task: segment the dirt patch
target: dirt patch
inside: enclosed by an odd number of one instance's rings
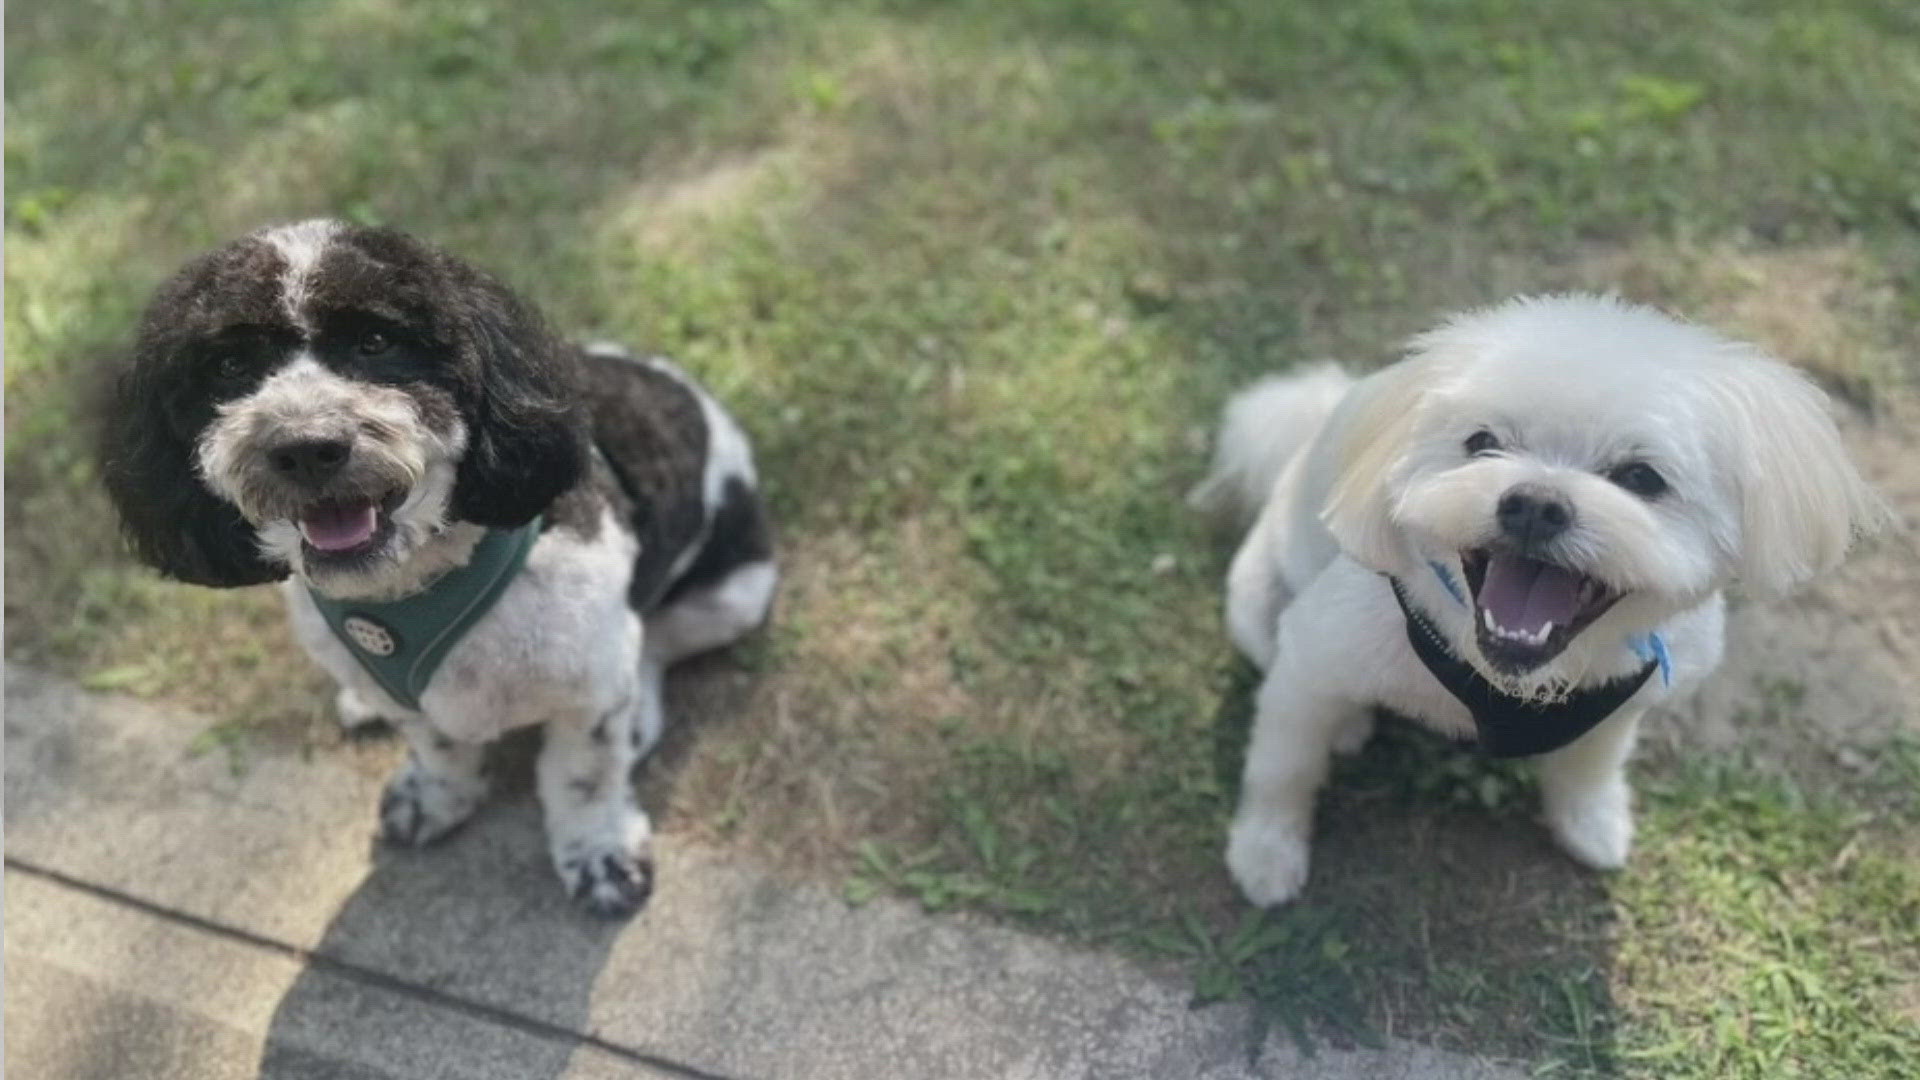
[[[736,653],[691,665],[672,681],[670,707],[679,723],[644,784],[662,784],[666,826],[733,842],[789,867],[829,872],[846,866],[860,841],[909,846],[927,842],[959,728],[970,741],[1029,739],[1032,725],[1060,714],[1045,700],[998,693],[1009,673],[977,670],[975,662],[994,662],[978,650],[977,582],[950,529],[911,519],[883,542],[843,532],[794,539],[781,555],[786,575],[774,625]]]
[[[1736,599],[1729,622],[1726,661],[1688,707],[1652,726],[1653,737],[1673,744],[1694,743],[1720,748],[1745,747],[1803,773],[1839,765],[1855,772],[1870,764],[1863,756],[1898,735],[1920,736],[1920,731],[1920,580],[1920,538],[1912,529],[1920,514],[1920,417],[1910,403],[1890,407],[1878,422],[1850,421],[1844,428],[1853,457],[1905,526],[1862,547],[1838,570],[1788,598]]]
[[[610,230],[625,235],[641,250],[653,256],[696,254],[701,241],[708,238],[714,224],[742,212],[779,172],[790,153],[772,149],[711,160],[700,168],[680,171],[668,176],[649,178],[611,201],[608,216]]]
[[[1702,245],[1654,240],[1595,253],[1580,263],[1575,277],[1586,287],[1616,289],[1631,297],[1669,305],[1726,332],[1749,339],[1809,371],[1851,402],[1871,409],[1880,407],[1902,381],[1897,289],[1885,270],[1856,238],[1823,244],[1791,247],[1757,247],[1731,242]]]

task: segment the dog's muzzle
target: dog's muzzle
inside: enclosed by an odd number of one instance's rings
[[[1562,493],[1540,484],[1518,484],[1503,493],[1494,511],[1499,537],[1487,546],[1459,553],[1473,602],[1477,640],[1484,658],[1496,668],[1514,675],[1540,667],[1564,650],[1568,643],[1617,601],[1622,594],[1553,558],[1554,543],[1576,523],[1573,506]]]

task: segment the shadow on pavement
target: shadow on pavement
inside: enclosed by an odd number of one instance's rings
[[[374,841],[372,870],[340,907],[313,951],[315,956],[283,996],[271,1020],[257,1075],[263,1078],[339,1076],[340,1061],[316,1057],[308,1047],[339,1044],[343,1030],[382,1048],[380,1069],[367,1077],[492,1076],[539,1080],[569,1075],[583,1052],[638,1075],[698,1075],[697,1071],[596,1036],[592,1008],[595,989],[623,935],[645,932],[655,901],[630,920],[599,920],[574,907],[551,867],[532,776],[540,734],[530,728],[508,735],[489,752],[494,792],[478,813],[456,833],[424,849],[400,849]],[[676,672],[669,687],[670,739],[679,752],[642,764],[635,781],[657,832],[688,742],[701,722],[690,704],[728,704],[732,694],[702,685],[730,666],[722,656],[693,661],[694,672]],[[389,1010],[368,1007],[380,997],[364,991],[369,984],[422,1001],[426,1009]],[[658,874],[697,873],[661,852]],[[424,1022],[433,1030],[409,1030]]]

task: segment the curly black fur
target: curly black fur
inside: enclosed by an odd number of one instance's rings
[[[458,465],[452,510],[456,518],[491,527],[521,526],[582,479],[587,455],[586,415],[579,403],[575,354],[549,332],[538,312],[495,279],[433,246],[394,230],[343,226],[330,240],[308,286],[310,320],[298,326],[281,293],[286,258],[257,234],[234,241],[191,261],[158,290],[143,316],[133,353],[116,380],[100,449],[105,483],[135,554],[169,577],[220,588],[284,579],[288,569],[259,556],[254,531],[232,505],[212,494],[195,462],[196,442],[221,405],[255,389],[275,358],[304,347],[328,367],[351,367],[361,378],[410,387],[425,410],[451,408],[464,422],[470,442]],[[373,364],[353,355],[352,341],[373,326],[399,342],[392,358]]]
[[[283,579],[289,570],[260,558],[251,528],[234,507],[214,495],[199,479],[194,459],[195,441],[221,401],[240,395],[247,387],[218,388],[205,346],[226,326],[271,325],[279,316],[275,280],[284,262],[273,249],[243,241],[209,253],[188,264],[160,289],[144,313],[133,352],[109,394],[110,411],[102,425],[100,455],[105,486],[120,515],[123,531],[138,557],[170,577],[203,586],[236,587]]]

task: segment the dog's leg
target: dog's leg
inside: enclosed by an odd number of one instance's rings
[[[387,785],[380,804],[381,835],[390,842],[420,846],[442,837],[470,817],[486,794],[487,783],[482,773],[485,744],[457,742],[434,729],[426,719],[417,716],[397,723],[409,746],[409,759]]]
[[[778,579],[777,567],[769,560],[756,560],[739,565],[715,584],[691,592],[647,616],[644,647],[639,672],[639,706],[632,732],[636,759],[646,757],[664,731],[663,683],[666,669],[681,659],[730,644],[765,621]]]
[[[638,699],[633,723],[629,732],[635,762],[644,759],[651,751],[663,733],[665,724],[664,707],[664,665],[649,652],[644,654],[640,665],[637,689]]]
[[[1357,708],[1336,725],[1331,742],[1332,751],[1337,755],[1348,756],[1357,754],[1363,750],[1376,731],[1376,718],[1372,709]]]
[[[737,565],[715,583],[686,593],[669,605],[652,612],[646,617],[646,659],[663,670],[679,660],[731,643],[763,623],[771,606],[779,574],[773,561],[762,559]]]
[[[1597,869],[1616,869],[1625,864],[1634,831],[1625,765],[1634,744],[1640,712],[1618,713],[1570,745],[1542,757],[1539,765],[1546,819],[1563,849],[1582,863]]]
[[[1280,578],[1272,549],[1271,531],[1279,527],[1278,512],[1270,504],[1262,512],[1232,560],[1226,582],[1225,622],[1229,638],[1248,659],[1263,671],[1272,663],[1276,649],[1277,623],[1280,612],[1289,599],[1288,591]]]
[[[545,813],[550,852],[556,870],[571,895],[596,916],[623,917],[639,909],[651,892],[653,872],[649,819],[636,802],[630,772],[638,758],[635,730],[642,722],[644,692],[636,679],[617,703],[603,713],[566,715],[547,721],[537,768],[538,793]]]
[[[1353,719],[1354,704],[1311,694],[1299,674],[1282,665],[1268,675],[1259,693],[1255,722],[1245,764],[1239,803],[1230,832],[1227,860],[1230,873],[1248,899],[1263,907],[1293,898],[1307,879],[1314,801],[1326,774],[1336,734]]]
[[[351,733],[384,720],[384,716],[353,689],[343,686],[338,690],[335,700],[337,718],[343,729]]]

